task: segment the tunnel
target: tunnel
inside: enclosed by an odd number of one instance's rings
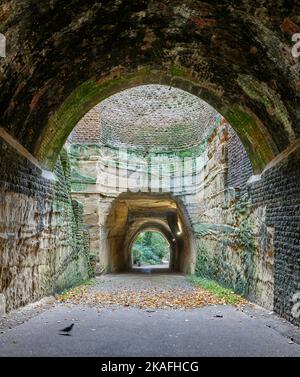
[[[192,249],[192,234],[183,212],[175,200],[170,197],[156,195],[152,196],[140,194],[127,195],[125,194],[117,198],[113,204],[107,222],[107,238],[109,259],[108,266],[108,270],[112,272],[119,272],[130,271],[132,268],[131,246],[137,235],[141,232],[147,230],[156,230],[161,232],[166,238],[170,245],[170,272],[178,272],[191,273],[194,269],[195,262],[194,257],[195,253]]]
[[[5,313],[70,287],[92,275],[115,271],[127,271],[130,267],[130,246],[135,234],[145,227],[159,229],[168,239],[175,238],[171,267],[174,271],[197,274],[216,279],[255,302],[299,326],[299,319],[293,312],[294,298],[300,287],[299,252],[300,182],[299,61],[292,53],[292,36],[300,31],[298,2],[276,1],[259,4],[255,2],[149,1],[119,1],[114,3],[94,1],[21,1],[13,0],[0,3],[0,31],[6,38],[6,54],[0,60],[0,311]],[[141,178],[138,165],[145,166],[147,159],[156,155],[172,160],[167,190],[160,182],[165,174],[160,169],[143,175],[155,177],[155,188]],[[197,165],[195,175],[183,162],[188,157]],[[122,153],[117,164],[116,153],[125,147],[131,151],[126,159]],[[180,177],[188,177],[183,186]]]

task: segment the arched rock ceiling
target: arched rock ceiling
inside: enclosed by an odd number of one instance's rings
[[[121,147],[137,150],[148,150],[169,152],[187,149],[200,144],[215,121],[218,114],[210,105],[193,95],[182,90],[161,85],[142,85],[116,94],[105,100],[96,108],[99,113],[100,127],[100,140],[102,144],[117,148]]]
[[[140,83],[171,83],[197,95],[209,103],[226,118],[237,131],[244,143],[253,164],[259,171],[278,153],[300,136],[300,119],[299,60],[292,57],[292,34],[300,32],[300,1],[279,0],[267,1],[246,0],[238,1],[163,0],[159,1],[133,0],[103,1],[81,0],[5,0],[0,2],[0,32],[7,36],[7,57],[0,60],[0,124],[13,136],[47,165],[52,166],[60,149],[70,132],[85,113],[107,96]]]

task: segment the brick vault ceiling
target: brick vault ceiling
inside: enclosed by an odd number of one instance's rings
[[[137,150],[171,151],[184,150],[199,145],[205,137],[219,115],[210,105],[191,94],[179,89],[161,85],[143,85],[122,91],[103,101],[84,117],[71,136],[72,142],[86,142],[99,140],[102,144],[116,148],[123,147]],[[95,139],[95,130],[99,130],[97,134]]]
[[[120,92],[103,101],[99,106],[101,125],[101,139],[104,144],[110,145],[116,147],[128,147],[136,149],[155,149],[167,151],[174,150],[182,150],[199,144],[207,132],[217,113],[212,107],[197,97],[190,94],[182,90],[161,85],[143,85]]]

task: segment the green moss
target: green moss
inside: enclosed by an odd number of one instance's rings
[[[91,184],[96,184],[96,179],[93,177],[92,177],[85,175],[80,174],[76,169],[72,168],[71,173],[71,178],[72,184],[82,184],[86,185]]]
[[[274,153],[270,144],[266,136],[261,129],[257,124],[253,118],[245,111],[239,108],[234,108],[236,109],[232,109],[225,114],[225,117],[227,120],[235,130],[240,138],[247,152],[253,168],[254,172],[257,173],[261,172],[264,168],[274,157]]]
[[[220,283],[225,286],[232,289],[237,293],[245,295],[249,295],[253,288],[253,284],[255,280],[255,267],[254,263],[255,247],[255,235],[253,231],[253,226],[250,215],[251,204],[247,197],[237,202],[233,208],[238,218],[239,225],[236,227],[229,226],[222,224],[205,224],[199,223],[194,225],[195,232],[197,236],[197,256],[195,270],[196,276],[204,278],[215,279]],[[212,246],[211,240],[218,240],[213,250],[209,249],[207,245]],[[236,253],[237,260],[231,256],[231,253]],[[205,241],[208,237],[208,243]]]
[[[239,85],[248,96],[253,99],[265,106],[267,112],[270,116],[277,123],[282,124],[289,136],[290,141],[293,141],[295,138],[290,118],[288,112],[279,95],[276,91],[269,87],[266,82],[261,82],[248,75],[239,75],[237,80]]]
[[[201,240],[202,239],[198,239],[197,242],[197,253],[195,271],[196,275],[199,277],[211,276],[213,272],[211,267],[212,265],[209,255],[209,251],[207,249],[205,245]]]
[[[35,154],[38,159],[43,162],[43,166],[53,169],[58,154],[71,131],[83,116],[92,108],[104,99],[117,92],[132,86],[133,82],[136,86],[143,81],[148,75],[155,76],[149,69],[145,68],[134,74],[125,74],[119,77],[100,82],[90,80],[84,83],[75,89],[51,118],[44,132],[42,141],[36,149]],[[159,76],[155,79],[159,80]]]
[[[94,278],[95,276],[96,271],[96,267],[97,257],[95,253],[89,253],[89,276],[90,278]]]
[[[186,75],[186,69],[178,65],[172,65],[170,69],[170,74],[173,76],[177,76],[181,77]]]
[[[67,299],[72,297],[76,293],[82,292],[86,291],[88,287],[93,286],[97,283],[96,279],[93,278],[89,279],[91,278],[84,280],[82,280],[77,282],[72,286],[65,289],[59,290],[57,290],[58,295],[56,297],[58,300],[63,301],[67,300]]]
[[[237,294],[232,290],[228,288],[224,287],[215,281],[210,279],[198,277],[194,275],[191,275],[188,279],[191,283],[204,289],[210,292],[211,293],[218,299],[224,300],[226,304],[235,305],[239,305],[244,303],[245,301],[242,296]]]
[[[55,198],[53,206],[53,212],[55,215],[55,225],[61,228],[65,235],[66,243],[70,248],[67,253],[63,254],[60,262],[55,272],[55,277],[53,285],[53,292],[59,292],[66,288],[74,286],[80,282],[89,278],[90,261],[89,258],[89,241],[88,234],[83,225],[83,205],[79,201],[71,199],[71,181],[70,164],[67,153],[63,150],[61,153],[56,165],[55,172],[58,179],[55,185]],[[49,257],[51,257],[50,252]]]

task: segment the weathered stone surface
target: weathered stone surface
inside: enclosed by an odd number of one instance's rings
[[[2,316],[6,314],[6,300],[5,295],[1,293],[0,296],[0,316]]]
[[[195,180],[188,181],[190,186],[181,186],[182,170],[174,169],[172,176],[174,185],[167,191],[183,202],[189,220],[197,237],[198,255],[194,255],[189,270],[194,270],[195,262],[198,273],[216,279],[269,308],[273,308],[274,267],[273,229],[265,226],[265,208],[251,206],[246,183],[252,173],[252,167],[243,146],[234,131],[222,120],[215,123],[207,141],[198,147],[195,159],[196,165]],[[113,202],[120,194],[128,192],[128,179],[124,179],[118,189],[114,185],[115,179],[105,181],[104,174],[106,164],[114,161],[121,168],[110,173],[128,177],[128,169],[139,172],[148,168],[147,162],[150,161],[151,152],[130,151],[129,161],[118,160],[119,154],[112,149],[102,145],[101,131],[96,139],[94,130],[97,126],[92,110],[91,117],[79,123],[69,140],[69,148],[72,166],[82,178],[83,184],[87,175],[95,177],[97,182],[93,190],[91,185],[82,186],[78,191],[77,181],[72,184],[74,197],[82,201],[85,209],[85,223],[89,225],[91,241],[96,251],[99,269],[107,270],[105,263],[110,264],[110,250],[106,248],[110,237],[118,237],[121,241],[114,249],[127,249],[126,240],[123,235],[124,227],[119,228],[114,222],[122,222],[122,207],[117,207],[119,211],[112,218],[110,213]],[[125,232],[133,235],[142,224],[132,218],[132,223]],[[135,134],[137,131],[128,124],[123,132]],[[129,218],[127,205],[125,208],[124,223]],[[107,221],[110,215],[110,227],[114,229],[110,236]],[[149,180],[161,179],[151,172]],[[97,143],[93,145],[88,139],[88,134]],[[183,151],[182,156],[188,156],[191,151]],[[94,158],[96,149],[98,153],[98,160]],[[185,178],[190,174],[186,172]],[[160,155],[156,150],[156,155]]]
[[[57,164],[56,171],[57,182],[49,181],[41,177],[41,171],[24,158],[20,156],[8,145],[1,141],[0,148],[1,173],[0,188],[0,291],[6,300],[5,310],[8,311],[70,286],[79,281],[88,278],[88,256],[89,252],[86,237],[83,232],[82,213],[78,212],[72,204],[70,193],[69,174],[66,155],[62,155]]]
[[[86,112],[102,100],[123,89],[143,84],[163,84],[183,89],[204,99],[225,116],[244,144],[255,174],[260,174],[271,160],[300,137],[299,86],[299,60],[293,58],[291,52],[291,35],[299,30],[299,3],[277,0],[260,5],[256,2],[243,1],[239,2],[226,1],[209,3],[193,0],[186,3],[175,0],[157,1],[121,0],[116,3],[80,0],[65,1],[11,0],[0,3],[0,32],[7,36],[7,59],[0,59],[0,123],[5,128],[47,166],[54,167],[58,154],[69,133]],[[206,174],[207,211],[201,213],[200,224],[210,223],[210,234],[205,237],[217,250],[225,250],[221,256],[235,255],[239,266],[242,259],[256,258],[255,253],[232,254],[236,244],[225,244],[223,249],[218,248],[213,235],[229,233],[228,239],[240,243],[241,236],[247,244],[249,238],[252,250],[262,246],[263,256],[257,264],[257,270],[234,270],[228,280],[242,281],[251,276],[255,282],[252,292],[260,291],[264,284],[271,291],[272,259],[273,252],[275,256],[274,304],[277,312],[296,322],[291,316],[291,303],[285,294],[299,289],[299,156],[298,151],[282,164],[264,172],[260,181],[249,187],[253,208],[245,208],[237,218],[232,208],[242,205],[236,190],[229,190],[225,196],[222,188],[226,182],[226,169],[216,175]],[[57,206],[54,206],[57,188],[41,178],[37,169],[26,162],[22,162],[1,143],[1,176],[0,219],[1,283],[6,295],[8,311],[13,305],[18,306],[42,294],[52,273],[53,260],[60,259],[55,252],[58,240],[62,240],[57,253],[70,253],[70,228],[62,225],[67,217],[67,193],[62,192]],[[84,183],[77,183],[82,191],[94,185],[93,177],[86,175]],[[229,183],[242,189],[246,178],[240,174]],[[192,218],[197,218],[198,209],[190,198],[186,198]],[[221,166],[227,153],[216,148]],[[214,160],[208,157],[207,172],[214,168]],[[248,232],[235,233],[244,227]],[[260,224],[259,218],[266,219],[266,223]],[[56,224],[50,232],[52,220]],[[28,258],[27,250],[34,251]],[[221,209],[225,200],[225,211]],[[213,218],[219,221],[214,225]]]
[[[300,180],[300,153],[299,148],[274,167],[269,169],[264,172],[260,181],[256,182],[251,185],[251,191],[253,203],[256,207],[265,206],[265,227],[267,231],[266,235],[262,240],[262,250],[266,250],[268,260],[273,252],[275,260],[274,283],[274,307],[275,311],[295,324],[299,324],[299,320],[292,315],[292,296],[296,293],[300,291],[300,227],[299,223],[300,217],[300,198],[299,194]],[[269,249],[268,245],[273,233],[273,246]]]
[[[272,232],[265,226],[265,211],[261,212],[262,208],[256,208],[252,206],[246,183],[252,173],[251,165],[242,145],[232,129],[225,124],[215,130],[210,137],[205,152],[206,157],[203,180],[203,190],[202,194],[195,203],[197,209],[193,223],[197,236],[198,252],[196,270],[198,274],[215,279],[268,308],[273,308],[274,270],[274,256]],[[270,238],[262,245],[263,239]]]

